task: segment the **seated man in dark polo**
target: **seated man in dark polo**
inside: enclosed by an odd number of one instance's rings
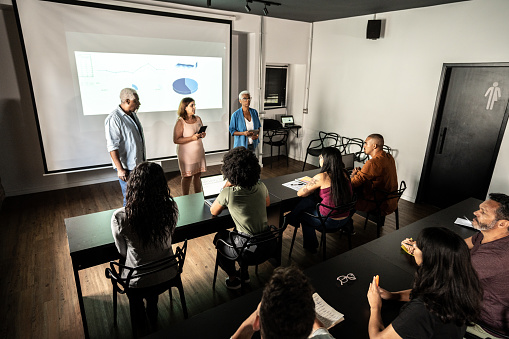
[[[472,264],[478,275],[483,291],[483,301],[478,323],[473,326],[467,327],[467,331],[481,338],[502,338],[509,335],[509,292],[507,287],[509,284],[509,196],[498,193],[490,193],[489,199],[480,204],[478,211],[474,212],[474,217],[472,223],[473,227],[481,232],[465,240],[470,250]],[[412,240],[407,238],[402,243],[411,254],[413,251]]]
[[[269,282],[264,289],[262,299],[255,312],[245,320],[232,337],[232,339],[242,339],[251,338],[256,331],[260,331],[261,338],[266,339],[283,339],[287,338],[298,339],[300,338],[327,339],[333,338],[316,317],[315,314],[315,304],[312,296],[313,289],[307,278],[300,269],[290,265],[290,267],[280,267],[275,270]]]
[[[379,199],[383,198],[383,194],[374,194],[374,189],[390,192],[394,191],[398,189],[398,185],[396,169],[394,158],[383,150],[384,140],[383,136],[379,134],[371,134],[366,139],[364,145],[364,150],[365,154],[371,157],[361,168],[355,168],[351,175],[351,180],[352,186],[357,194],[358,200],[356,206],[356,210],[363,211],[373,211],[377,205],[373,202],[375,198]],[[388,215],[395,211],[397,207],[397,199],[391,199],[383,202],[380,208],[382,215]]]

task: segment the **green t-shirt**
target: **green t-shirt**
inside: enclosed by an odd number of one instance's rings
[[[237,231],[248,234],[253,235],[264,232],[267,228],[266,198],[268,195],[268,191],[265,185],[260,181],[250,189],[238,186],[225,187],[221,192],[217,198],[217,202],[222,206],[227,207],[236,226]]]

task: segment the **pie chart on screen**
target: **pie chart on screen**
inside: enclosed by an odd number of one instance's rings
[[[188,78],[181,78],[174,81],[172,87],[173,85],[173,89],[176,93],[186,95],[191,94],[197,91],[198,89],[198,84],[195,80]]]

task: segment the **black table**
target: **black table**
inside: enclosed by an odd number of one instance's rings
[[[400,250],[400,242],[407,237],[416,237],[423,228],[439,226],[448,228],[465,238],[475,234],[475,230],[453,224],[456,218],[471,215],[482,201],[471,198],[398,230],[305,270],[304,272],[310,279],[315,289],[327,303],[345,315],[345,320],[329,330],[337,338],[368,338],[369,306],[366,295],[369,285],[374,275],[380,275],[380,286],[392,292],[411,288],[416,266],[412,257]],[[210,336],[227,338],[232,335],[245,318],[251,314],[260,302],[262,293],[261,289],[199,314],[173,326],[169,329],[154,334],[149,338],[160,338],[169,336],[201,338]],[[384,301],[382,311],[383,322],[387,325],[396,317],[402,302]],[[353,273],[357,279],[342,286],[337,280],[337,276]]]

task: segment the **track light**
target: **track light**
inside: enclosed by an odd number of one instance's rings
[[[266,3],[265,6],[263,10],[264,15],[267,16],[269,13],[266,6],[268,5]]]
[[[248,6],[248,2],[246,2],[245,8],[247,12],[251,12],[251,9],[249,5]]]
[[[211,7],[211,0],[207,0],[207,7]]]

